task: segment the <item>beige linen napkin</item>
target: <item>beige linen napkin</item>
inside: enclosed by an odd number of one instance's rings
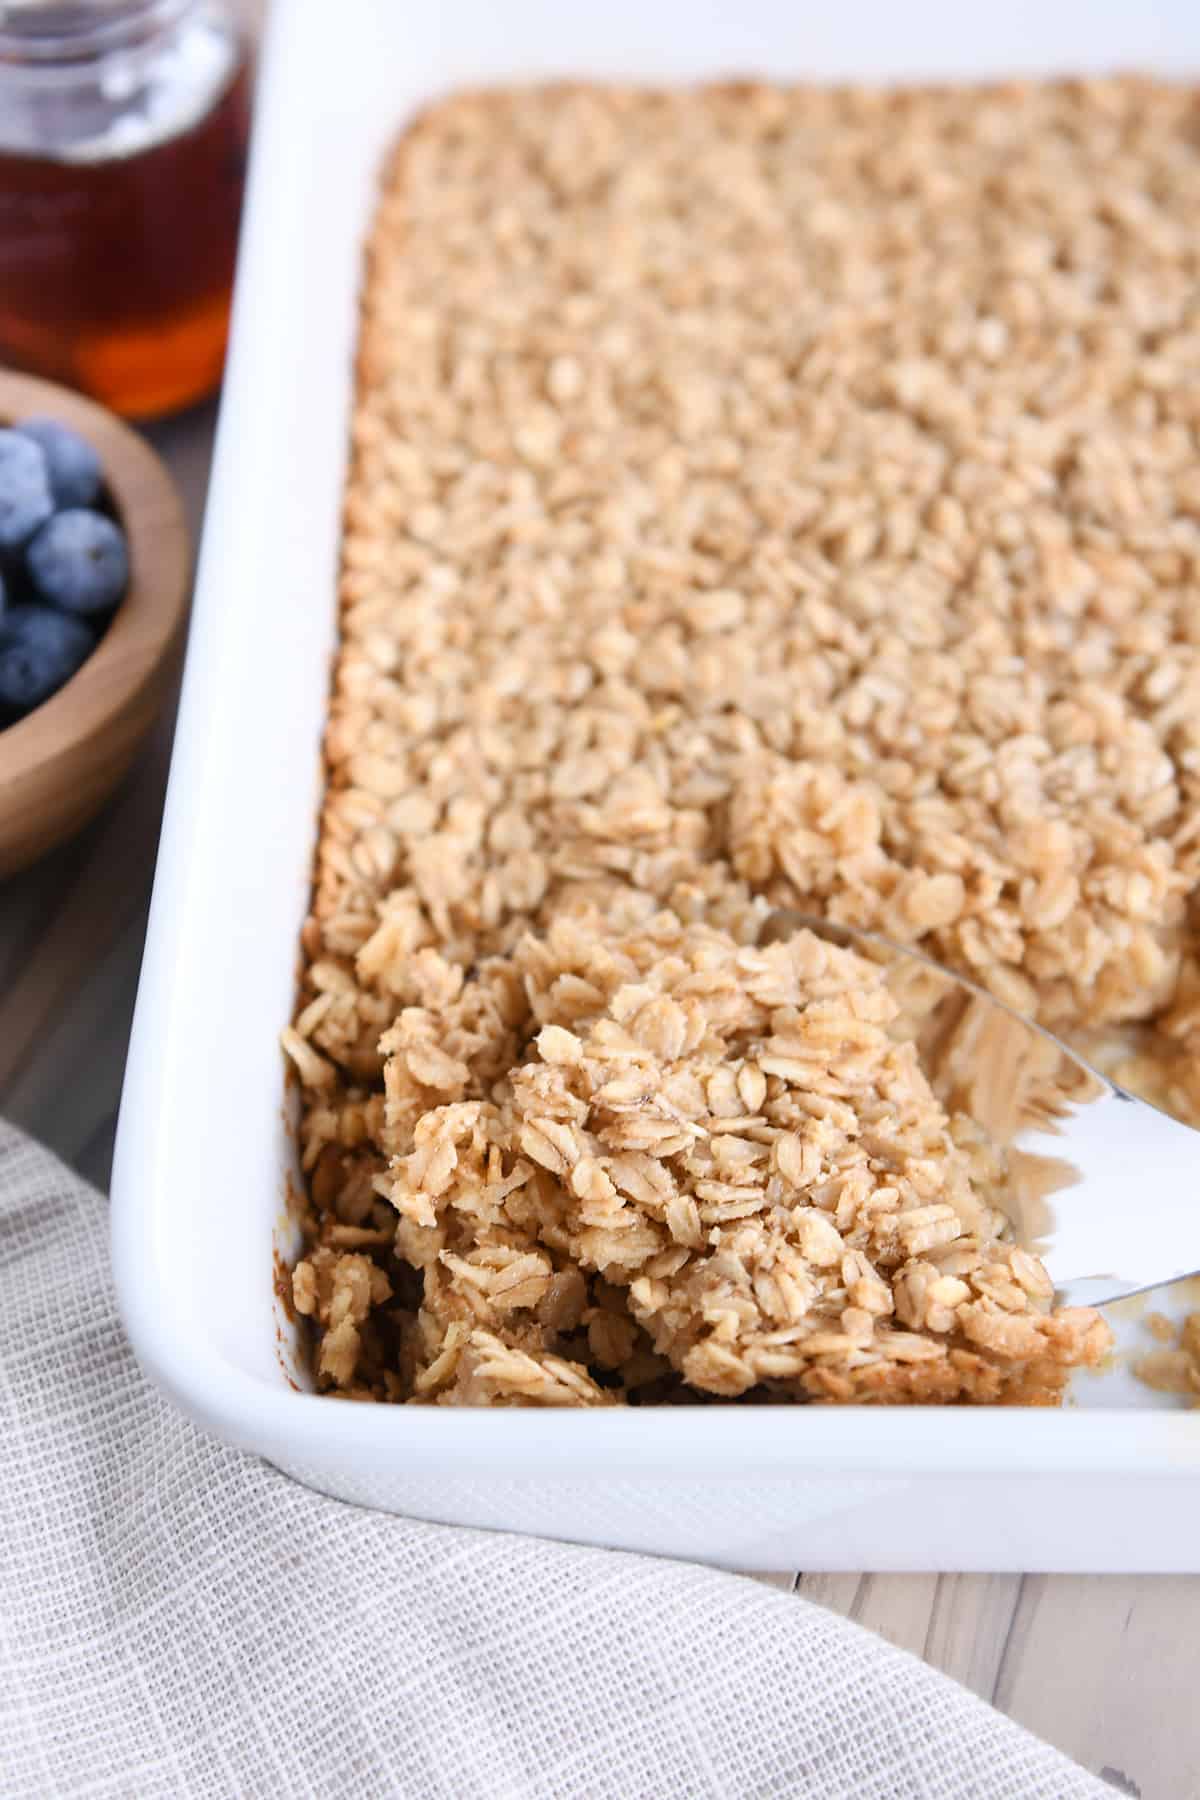
[[[812,1796],[816,1800],[1087,1800],[1113,1791],[946,1678],[823,1609],[737,1577],[668,1561],[423,1524],[356,1509],[307,1491],[265,1464],[204,1438],[141,1378],[116,1319],[108,1267],[106,1211],[99,1197],[42,1149],[0,1124],[0,1791],[4,1796],[234,1797],[459,1800],[739,1800],[751,1796]]]

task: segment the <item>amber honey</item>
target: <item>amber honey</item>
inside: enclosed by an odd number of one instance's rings
[[[122,415],[145,418],[176,410],[210,393],[219,379],[226,340],[248,134],[249,76],[244,61],[210,109],[189,128],[131,153],[80,160],[0,150],[0,361],[84,390]]]

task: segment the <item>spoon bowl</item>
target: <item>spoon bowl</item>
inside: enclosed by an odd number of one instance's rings
[[[900,1010],[895,1030],[916,1040],[922,1063],[948,1112],[968,1114],[1005,1154],[1008,1178],[1003,1203],[1017,1244],[1040,1258],[1063,1305],[1096,1306],[1193,1275],[1200,1269],[1200,1134],[1106,1077],[1045,1028],[1021,1016],[970,979],[956,974],[919,952],[873,933],[784,908],[769,916],[759,940],[774,943],[804,929],[879,962]]]

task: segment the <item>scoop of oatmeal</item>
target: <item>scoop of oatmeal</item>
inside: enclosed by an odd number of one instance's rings
[[[745,944],[728,931],[663,912],[633,926],[592,914],[558,919],[542,937],[525,936],[507,961],[519,980],[503,1030],[523,1043],[508,1073],[490,1082],[478,1046],[477,994],[442,1007],[440,1046],[429,1037],[421,1008],[407,1009],[384,1041],[388,1111],[380,1136],[392,1159],[376,1185],[398,1212],[395,1252],[422,1275],[422,1304],[403,1337],[407,1398],[448,1402],[602,1404],[679,1382],[698,1395],[821,1400],[1053,1400],[1073,1365],[1098,1361],[1110,1342],[1106,1325],[1090,1310],[1050,1310],[1051,1284],[1038,1261],[1004,1241],[1005,1158],[967,1118],[948,1114],[931,1085],[878,964],[805,933],[763,948]]]

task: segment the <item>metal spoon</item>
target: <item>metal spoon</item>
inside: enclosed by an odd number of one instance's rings
[[[759,942],[778,942],[803,929],[865,955],[887,968],[887,981],[901,1006],[900,1028],[915,1035],[944,1105],[973,1117],[996,1142],[1007,1145],[1010,1175],[1006,1201],[1016,1243],[1040,1257],[1063,1304],[1096,1306],[1200,1272],[1200,1134],[1107,1078],[1049,1032],[1018,1014],[978,986],[916,951],[866,931],[781,908],[766,920]]]

